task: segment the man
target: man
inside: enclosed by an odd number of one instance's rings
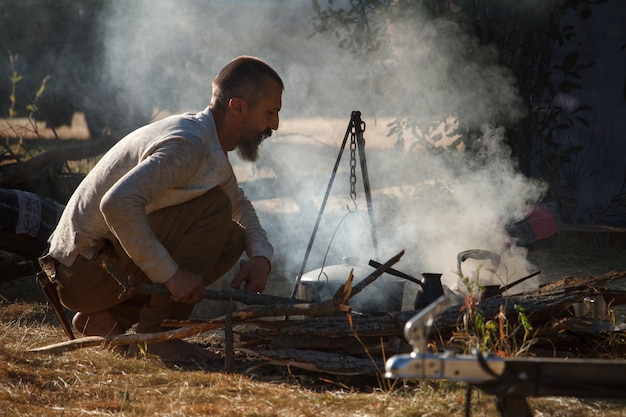
[[[76,313],[73,319],[74,326],[85,335],[106,335],[123,333],[136,323],[138,333],[162,331],[161,322],[165,319],[185,319],[191,314],[194,304],[203,300],[205,287],[229,271],[245,251],[248,257],[230,285],[253,292],[263,292],[269,275],[273,250],[251,204],[237,183],[226,153],[236,149],[243,160],[256,161],[259,144],[277,129],[284,85],[279,75],[263,61],[255,57],[242,56],[228,63],[212,81],[213,93],[209,106],[201,113],[172,116],[140,128],[122,139],[106,153],[79,186],[69,201],[50,240],[49,256],[55,261],[59,297],[65,306]],[[172,296],[151,296],[137,295],[119,300],[121,288],[115,279],[101,267],[103,259],[124,278],[132,275],[137,282],[164,284]],[[149,351],[165,360],[180,360],[188,358],[206,358],[212,355],[196,346],[179,340],[148,346]]]

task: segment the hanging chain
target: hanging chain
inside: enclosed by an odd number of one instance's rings
[[[351,129],[350,152],[350,196],[355,206],[356,206],[356,183],[357,179],[356,174],[356,151],[357,147],[356,132],[356,126],[353,120]]]

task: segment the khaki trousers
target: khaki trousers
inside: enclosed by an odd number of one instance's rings
[[[154,296],[136,295],[120,299],[123,289],[112,276],[99,265],[104,259],[124,277],[132,276],[136,283],[152,283],[132,261],[114,236],[99,240],[93,259],[89,260],[79,256],[70,268],[59,264],[57,270],[58,290],[61,302],[70,310],[89,313],[108,309],[125,330],[138,323],[137,332],[151,332],[162,331],[161,322],[166,319],[182,320],[188,318],[194,308],[193,304],[174,302],[167,296]],[[217,280],[232,268],[239,259],[244,249],[243,229],[233,220],[230,200],[221,188],[217,187],[200,196],[182,204],[165,208],[148,215],[153,232],[180,266],[202,276],[206,286]]]

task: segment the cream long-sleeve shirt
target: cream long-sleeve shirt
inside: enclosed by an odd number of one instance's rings
[[[178,265],[151,230],[147,215],[162,208],[183,203],[196,197],[217,186],[221,186],[231,200],[233,210],[232,218],[244,227],[245,250],[249,257],[262,256],[271,261],[273,250],[251,204],[238,185],[231,165],[219,142],[212,112],[207,108],[201,112],[172,116],[140,128],[122,139],[107,152],[81,183],[70,199],[55,230],[49,239],[51,256],[69,267],[79,255],[91,260],[98,240],[113,233],[131,258],[154,283],[163,283],[177,271]]]

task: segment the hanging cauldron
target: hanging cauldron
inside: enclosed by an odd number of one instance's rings
[[[303,300],[317,302],[331,299],[339,287],[346,282],[351,270],[354,270],[353,286],[371,274],[375,270],[365,265],[352,265],[348,263],[327,266],[303,274],[298,289],[298,298]],[[354,311],[364,313],[401,311],[406,280],[400,279],[385,272],[372,283],[365,287],[363,291],[351,298],[349,303]]]

